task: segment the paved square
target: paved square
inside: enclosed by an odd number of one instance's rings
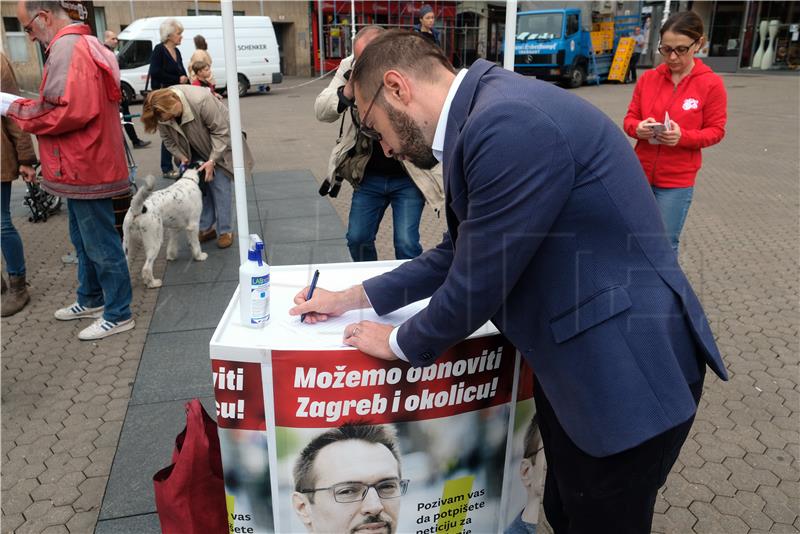
[[[732,378],[725,384],[708,372],[704,394],[693,430],[657,503],[654,533],[800,532],[800,408],[798,326],[798,184],[800,124],[798,76],[725,75],[729,96],[728,134],[721,144],[706,150],[681,248],[681,261],[705,307]],[[59,261],[70,249],[64,212],[45,223],[29,224],[24,206],[14,203],[15,222],[24,240],[32,301],[24,311],[2,322],[2,532],[91,532],[95,529],[113,461],[132,461],[118,445],[129,402],[133,411],[146,411],[148,402],[162,401],[157,392],[142,386],[132,399],[134,380],[159,378],[158,360],[149,358],[138,369],[145,343],[180,343],[181,334],[168,334],[163,324],[151,324],[160,292],[143,288],[138,272],[134,274],[135,330],[94,343],[77,341],[76,334],[86,321],[58,322],[51,313],[74,300],[75,267]],[[328,80],[293,89],[276,88],[271,94],[249,96],[242,100],[242,119],[259,171],[311,171],[319,182],[325,175],[328,157],[338,132],[338,124],[321,124],[314,120],[313,100]],[[264,212],[271,222],[264,229],[275,238],[274,252],[303,257],[304,251],[284,243],[280,231],[322,213],[316,191],[296,192],[301,172],[285,172],[274,188],[251,188],[250,209]],[[221,299],[230,293],[237,263],[221,256],[206,271],[172,275],[174,298],[185,299],[186,314],[168,320],[184,322],[187,330],[213,327],[213,317],[191,306],[220,297],[191,291],[192,284],[202,283],[228,287]],[[621,124],[632,90],[632,86],[603,85],[575,90]],[[152,515],[135,516],[121,509],[114,522],[101,522],[98,532],[157,532],[158,524]],[[176,426],[146,437],[141,455],[167,450],[181,427]],[[333,258],[343,245],[343,235],[328,235],[329,221],[320,219],[307,235],[323,241]],[[436,245],[445,225],[426,208],[421,229],[424,247]],[[135,151],[141,174],[158,171],[158,139],[146,136],[155,142],[149,149]],[[386,213],[377,244],[381,259],[393,258],[390,213]],[[332,205],[345,228],[351,191],[346,185]],[[186,395],[202,390],[202,377],[187,371]],[[129,487],[130,503],[139,503],[146,488]],[[161,421],[155,403],[148,417]],[[307,204],[291,200],[299,194],[306,194]],[[168,465],[168,451],[154,463]],[[284,88],[306,81],[288,78]],[[163,252],[156,274],[164,271]],[[17,199],[23,189],[15,182]]]

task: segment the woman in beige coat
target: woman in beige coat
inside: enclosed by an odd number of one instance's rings
[[[1,306],[1,317],[13,315],[22,309],[29,300],[26,282],[26,273],[22,240],[12,222],[10,211],[11,182],[21,174],[26,181],[35,180],[35,165],[37,160],[30,134],[24,132],[10,119],[2,116],[2,137],[0,171],[1,178],[0,201],[2,208],[2,252],[9,279],[9,286],[7,290],[4,278],[2,283],[3,295]],[[18,94],[17,82],[9,60],[4,54],[0,53],[0,69],[2,89],[5,93]]]
[[[151,133],[158,130],[167,149],[183,163],[204,161],[199,170],[205,171],[207,190],[203,197],[203,207],[200,220],[200,241],[204,242],[217,237],[218,248],[228,248],[233,241],[232,205],[233,189],[233,164],[228,109],[205,87],[179,85],[151,92],[145,100],[141,119],[146,131]],[[242,139],[245,158],[245,171],[249,174],[253,167],[253,159],[246,142]]]

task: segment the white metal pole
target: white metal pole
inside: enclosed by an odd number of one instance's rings
[[[659,28],[664,25],[670,14],[671,2],[670,0],[666,0],[665,2],[663,14],[661,22]]]
[[[508,70],[514,71],[515,50],[517,11],[517,0],[506,0],[506,7],[505,31],[504,44],[504,58],[503,67]]]
[[[221,4],[223,28],[223,36],[228,102],[230,121],[230,131],[233,161],[234,183],[239,248],[240,264],[247,262],[247,253],[249,245],[249,235],[245,175],[240,108],[238,85],[233,6],[232,0],[222,0]]]
[[[355,4],[355,0],[351,0],[351,29],[352,27],[351,34],[351,44],[353,40],[354,41],[356,33],[356,19]]]
[[[129,5],[130,3],[130,8],[131,22],[135,20],[136,20],[134,6],[134,0],[130,0]]]
[[[264,0],[259,0],[260,10],[260,16],[264,17]]]
[[[195,12],[195,16],[199,16],[199,2],[198,0],[194,0]]]

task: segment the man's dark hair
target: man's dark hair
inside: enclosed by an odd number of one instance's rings
[[[439,47],[429,40],[418,33],[400,29],[393,29],[382,33],[369,43],[360,56],[353,70],[351,77],[352,82],[358,85],[361,92],[366,95],[371,95],[377,90],[386,71],[393,69],[412,74],[421,79],[431,81],[435,79],[435,67],[442,66],[451,72],[455,72],[450,62]]]
[[[526,431],[524,438],[524,447],[523,458],[528,459],[533,458],[537,454],[541,447],[541,437],[539,427],[538,415],[535,413]]]
[[[338,428],[332,429],[314,438],[302,451],[294,467],[294,473],[295,491],[302,491],[314,488],[315,480],[313,469],[315,460],[319,452],[325,447],[337,442],[351,440],[358,440],[385,446],[392,454],[397,461],[399,470],[400,459],[396,439],[396,433],[392,427],[384,425],[368,425],[346,424]],[[356,458],[341,459],[345,462],[358,462]],[[313,503],[314,493],[308,493],[309,501]]]
[[[695,41],[699,40],[704,35],[704,27],[703,22],[699,15],[692,11],[673,13],[664,23],[660,30],[660,34],[663,38],[664,33],[668,31],[686,36]]]

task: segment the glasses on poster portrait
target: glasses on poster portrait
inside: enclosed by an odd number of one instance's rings
[[[349,503],[360,502],[364,500],[370,488],[374,488],[378,496],[382,499],[389,499],[398,498],[406,494],[409,482],[409,479],[398,479],[394,478],[380,481],[374,484],[366,484],[358,482],[346,482],[340,483],[327,487],[301,490],[300,493],[313,493],[323,491],[331,491],[336,502],[345,504]]]
[[[659,45],[657,49],[660,54],[665,57],[669,57],[673,52],[678,56],[682,56],[686,55],[699,40],[699,39],[692,42],[689,46],[685,46],[671,47],[663,45]]]
[[[361,133],[372,140],[380,142],[382,139],[382,135],[371,127],[367,126],[366,120],[369,115],[374,104],[378,96],[384,87],[383,80],[379,86],[372,99],[363,118],[360,121],[360,129]]]
[[[36,12],[38,13],[30,20],[28,24],[23,27],[24,32],[29,35],[32,33],[33,29],[33,24],[36,19],[42,14],[48,11],[44,10],[41,10],[43,11]]]

